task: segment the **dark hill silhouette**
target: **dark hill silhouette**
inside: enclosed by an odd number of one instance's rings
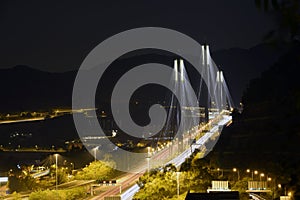
[[[36,110],[46,110],[53,107],[70,106],[71,102],[72,87],[76,72],[56,73],[52,73],[40,71],[29,67],[20,65],[13,68],[9,69],[0,70],[0,88],[2,93],[0,103],[1,103],[0,110],[1,113],[8,112],[14,112]]]
[[[229,127],[224,130],[214,150],[210,156],[214,157],[224,167],[236,167],[256,169],[260,169],[271,174],[277,174],[279,182],[295,186],[295,181],[299,183],[300,161],[300,150],[299,146],[300,136],[300,83],[299,79],[300,53],[300,43],[294,45],[288,53],[282,57],[259,77],[251,81],[243,97],[244,106],[244,110],[241,115],[238,112],[234,114],[234,123]]]
[[[41,71],[25,66],[20,65],[13,68],[0,70],[0,88],[2,93],[0,101],[0,113],[14,112],[36,110],[46,110],[55,107],[71,107],[71,99],[73,83],[76,75],[76,71],[60,73],[53,73]],[[260,45],[248,50],[242,49],[231,49],[213,52],[212,56],[215,62],[220,66],[224,73],[235,102],[237,104],[239,103],[243,89],[245,89],[248,82],[251,78],[256,77],[268,66],[276,61],[282,51],[277,50],[265,45]],[[170,53],[162,52],[156,52],[150,51],[148,54],[136,52],[125,56],[113,63],[115,67],[109,71],[114,74],[106,77],[105,81],[110,82],[114,82],[125,72],[131,67],[123,67],[127,65],[132,66],[149,62],[158,62],[172,66],[172,59],[176,57]],[[194,79],[200,78],[192,76],[191,78]]]

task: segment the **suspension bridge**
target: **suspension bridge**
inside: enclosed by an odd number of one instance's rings
[[[232,120],[231,113],[233,109],[233,104],[231,96],[222,71],[220,71],[210,56],[209,46],[203,44],[201,53],[202,55],[199,64],[202,73],[198,85],[199,85],[196,105],[206,97],[206,105],[200,106],[194,106],[195,104],[191,90],[189,77],[185,67],[184,59],[174,59],[173,72],[170,82],[174,92],[178,96],[172,95],[169,99],[169,103],[164,107],[168,110],[167,115],[166,123],[163,129],[158,134],[155,147],[147,147],[147,156],[142,158],[143,162],[139,165],[138,162],[132,161],[135,165],[135,173],[127,173],[118,180],[118,185],[123,188],[123,192],[114,187],[99,195],[92,199],[104,199],[104,197],[114,195],[120,195],[121,199],[131,199],[140,188],[135,183],[141,175],[155,167],[172,164],[179,168],[182,163],[197,149],[199,149],[203,157],[211,150],[219,138],[222,128],[231,124]],[[129,169],[129,157],[126,153],[122,155]],[[206,92],[206,96],[202,94]]]

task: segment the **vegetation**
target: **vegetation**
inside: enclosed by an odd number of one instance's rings
[[[56,174],[55,165],[50,167],[50,175],[46,176],[39,179],[35,179],[31,176],[30,171],[30,167],[24,167],[20,170],[10,171],[8,184],[9,190],[14,194],[10,195],[15,199],[20,199],[20,192],[31,192],[29,199],[35,200],[36,199],[57,199],[61,200],[68,199],[83,199],[86,195],[86,188],[78,188],[62,190],[48,190],[55,185],[56,178]],[[96,180],[100,181],[105,180],[109,180],[120,173],[114,169],[115,163],[111,161],[94,161],[77,173],[75,177],[76,179],[87,180]],[[69,172],[67,168],[62,167],[57,169],[57,178],[58,184],[64,183],[70,180],[68,177]]]
[[[91,162],[89,165],[82,169],[82,171],[78,172],[75,177],[75,179],[84,180],[95,180],[99,181],[108,180],[116,176],[117,172],[118,171],[114,170],[115,166],[115,163],[111,161],[93,161],[95,162]]]
[[[30,194],[29,199],[30,200],[47,200],[51,199],[56,200],[54,199],[61,200],[73,200],[82,199],[87,196],[87,192],[85,187],[79,187],[81,188],[76,188],[64,190],[47,190],[34,192]]]
[[[33,190],[36,186],[37,185],[36,182],[33,177],[30,176],[29,172],[25,169],[16,171],[15,172],[10,174],[8,181],[8,187],[11,193],[12,192],[19,192]]]
[[[218,179],[219,175],[210,165],[208,160],[204,159],[198,159],[197,154],[201,152],[195,151],[191,158],[186,160],[182,165],[179,171],[176,167],[172,165],[168,165],[162,168],[154,169],[140,177],[138,184],[141,188],[138,193],[133,197],[140,200],[152,198],[150,199],[168,199],[177,198],[177,183],[179,182],[180,186],[179,190],[181,196],[188,191],[197,192],[206,192],[211,183],[212,179]]]
[[[50,174],[48,177],[39,179],[35,179],[31,176],[30,171],[30,167],[23,167],[22,169],[11,172],[9,177],[8,186],[10,192],[20,192],[33,191],[46,189],[55,185],[55,178],[56,174],[55,165],[53,165],[50,169]],[[59,185],[68,181],[67,174],[68,176],[68,171],[67,169],[62,167],[63,168],[58,168],[57,173],[57,179]]]
[[[252,180],[251,173],[246,172],[247,168],[239,168],[238,172],[233,170],[232,168],[224,169],[218,164],[214,154],[210,154],[206,157],[200,159],[198,154],[202,153],[196,150],[189,159],[184,162],[179,169],[172,165],[168,165],[164,167],[154,169],[142,176],[137,183],[140,188],[139,192],[135,194],[134,199],[142,200],[147,199],[177,199],[177,183],[181,186],[179,187],[180,194],[179,199],[185,199],[186,194],[187,192],[198,193],[206,193],[211,186],[211,180],[222,180],[229,181],[229,188],[234,191],[239,191],[241,200],[249,200],[249,195],[246,191],[248,188],[248,181]],[[284,193],[283,188],[278,188],[277,184],[282,182],[284,178],[280,172],[277,174],[273,174],[269,171],[264,171],[270,177],[272,177],[272,181],[268,182],[268,187],[274,191],[274,193],[267,193],[262,195],[267,199],[271,199],[273,197],[277,198]],[[261,173],[265,168],[256,168]],[[257,181],[258,177],[253,179]],[[178,172],[180,177],[177,177]],[[179,182],[176,179],[179,178]]]

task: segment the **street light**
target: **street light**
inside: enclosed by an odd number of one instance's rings
[[[254,174],[257,175],[258,173],[257,169],[256,171],[255,169]]]
[[[69,163],[71,164],[73,171],[75,167],[73,162]]]
[[[147,147],[148,153],[148,157],[149,157],[151,153],[150,150],[151,147],[149,146]]]
[[[249,173],[251,172],[251,177],[253,182],[253,170],[247,169],[246,172]]]
[[[236,169],[238,168],[233,168],[233,172],[237,172],[238,177],[238,181],[240,179],[239,174],[239,170]]]
[[[221,171],[221,175],[223,178],[223,169],[217,168],[218,174],[219,177],[219,171]]]
[[[147,169],[148,175],[149,177],[150,169],[150,157],[145,158],[147,159]]]
[[[261,173],[260,176],[260,180],[261,182],[261,178],[264,177],[264,173]]]
[[[56,182],[55,180],[56,185],[56,189],[57,191],[58,181],[58,154],[54,154],[55,158],[55,160],[56,166],[55,164],[56,172]]]

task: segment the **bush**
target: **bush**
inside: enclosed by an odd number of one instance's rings
[[[34,192],[30,194],[29,199],[30,200],[50,200],[48,199],[55,200],[76,200],[81,199],[87,196],[86,189],[83,187],[79,187],[81,188],[76,188],[64,190],[47,190]]]
[[[90,163],[90,165],[86,167],[81,171],[76,174],[75,179],[84,180],[96,180],[100,181],[104,180],[108,180],[116,175],[116,171],[113,169],[115,165],[115,163],[111,162],[97,161],[93,161],[95,162]]]

